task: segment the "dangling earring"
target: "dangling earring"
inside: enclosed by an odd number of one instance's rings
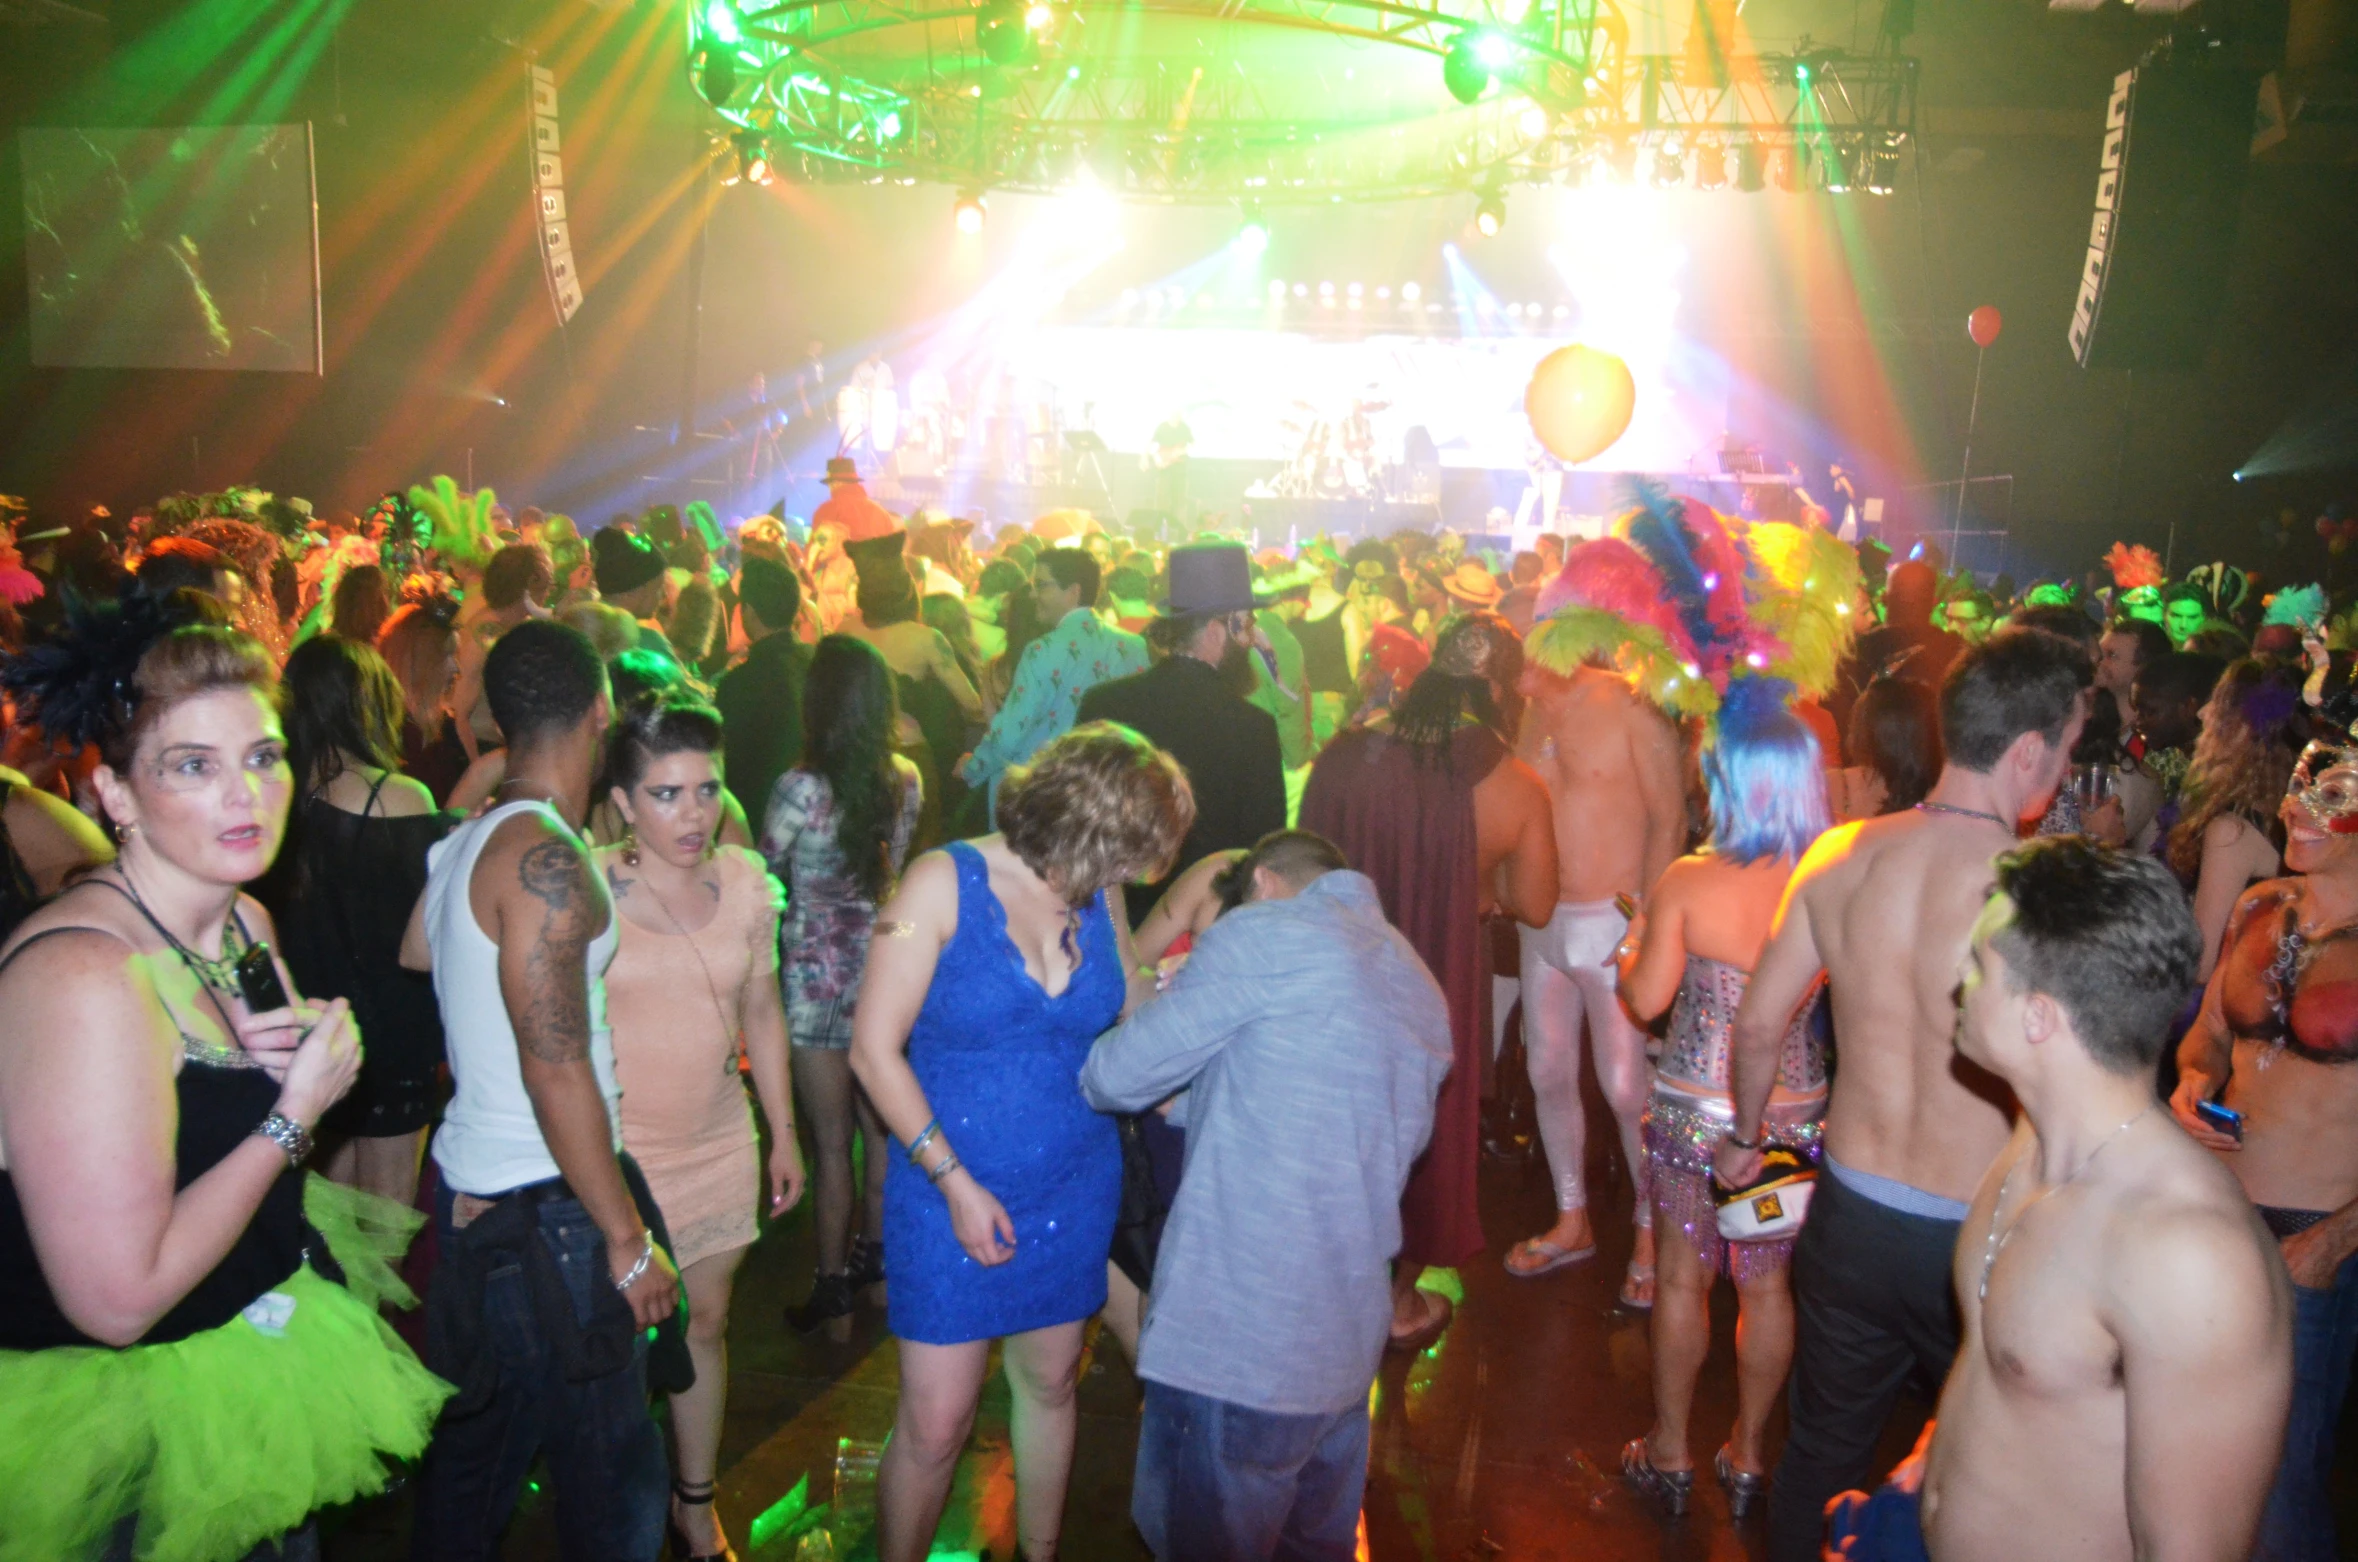
[[[626,865],[634,868],[640,865],[635,836],[635,824],[626,822],[625,831],[622,843],[622,859]]]
[[[116,825],[116,837],[118,845],[126,843],[136,834],[138,827],[136,822]]]

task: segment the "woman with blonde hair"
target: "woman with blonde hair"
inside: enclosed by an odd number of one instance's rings
[[[2297,671],[2248,657],[2228,666],[2201,711],[2201,730],[2181,791],[2184,807],[2167,841],[2167,863],[2193,893],[2193,909],[2204,940],[2201,973],[2206,982],[2216,964],[2232,909],[2247,887],[2280,874],[2284,833],[2277,813],[2298,757],[2300,701]]]
[[[854,1020],[851,1067],[904,1151],[890,1162],[885,1200],[889,1324],[899,1343],[901,1392],[878,1480],[880,1562],[915,1562],[927,1554],[975,1413],[994,1340],[1001,1340],[1010,1389],[1019,1548],[1035,1562],[1055,1556],[1077,1424],[1074,1391],[1084,1323],[1106,1304],[1106,1263],[1120,1197],[1121,1159],[1114,1121],[1089,1109],[1077,1076],[1093,1040],[1125,1013],[1133,987],[1126,926],[1107,891],[1164,874],[1194,818],[1195,802],[1179,764],[1127,727],[1090,722],[1058,738],[1005,777],[995,810],[1001,832],[919,857],[879,915]]]

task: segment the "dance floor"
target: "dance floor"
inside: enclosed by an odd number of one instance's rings
[[[1614,1135],[1591,1100],[1591,1199],[1600,1208],[1600,1258],[1531,1282],[1505,1276],[1496,1256],[1549,1218],[1544,1166],[1486,1158],[1481,1195],[1490,1251],[1461,1274],[1465,1299],[1447,1336],[1419,1358],[1387,1357],[1377,1388],[1373,1462],[1363,1516],[1367,1562],[1733,1562],[1762,1555],[1761,1518],[1732,1528],[1718,1487],[1700,1479],[1691,1514],[1672,1522],[1639,1502],[1617,1478],[1618,1448],[1651,1420],[1646,1318],[1614,1306],[1630,1241],[1627,1185]],[[783,1301],[800,1298],[810,1275],[809,1222],[796,1217],[763,1239],[741,1269],[731,1327],[731,1386],[718,1502],[741,1557],[794,1562],[799,1542],[784,1521],[800,1481],[811,1504],[831,1499],[842,1444],[880,1444],[890,1427],[897,1381],[895,1354],[879,1310],[862,1310],[847,1344],[791,1333],[779,1317]],[[1080,1390],[1081,1424],[1062,1555],[1072,1562],[1147,1562],[1126,1513],[1141,1391],[1114,1343],[1101,1336],[1085,1360]],[[934,1554],[942,1562],[1015,1558],[1014,1497],[1004,1382],[992,1379]],[[1696,1457],[1703,1469],[1733,1417],[1733,1293],[1723,1285],[1715,1298],[1714,1344],[1696,1396]],[[327,1533],[328,1562],[383,1562],[406,1554],[407,1502],[397,1495],[338,1518]],[[504,1555],[533,1562],[558,1556],[543,1492],[520,1511]],[[2358,1430],[2345,1426],[2340,1465],[2344,1537],[2358,1534],[2352,1449]],[[1885,1436],[1886,1465],[1910,1446],[1930,1406],[1908,1403]],[[1782,1446],[1781,1409],[1771,1446]]]

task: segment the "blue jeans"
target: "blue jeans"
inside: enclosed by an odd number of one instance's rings
[[[440,1422],[420,1473],[411,1554],[420,1562],[492,1562],[523,1483],[538,1456],[547,1456],[561,1555],[569,1562],[653,1562],[662,1543],[667,1512],[665,1454],[648,1402],[645,1337],[640,1334],[628,1368],[582,1382],[568,1382],[538,1319],[523,1269],[513,1264],[492,1270],[484,1285],[484,1329],[498,1368],[498,1386],[481,1412]],[[540,1238],[556,1258],[578,1321],[590,1318],[591,1286],[612,1284],[603,1237],[577,1199],[553,1199],[538,1208]],[[437,1191],[437,1232],[446,1256],[466,1244],[469,1232],[452,1227],[453,1192],[446,1184]]]
[[[1365,1398],[1339,1414],[1291,1415],[1259,1411],[1147,1380],[1134,1485],[1132,1515],[1157,1562],[1352,1562],[1369,1450],[1370,1427]]]
[[[2257,1562],[2335,1562],[2338,1552],[2327,1483],[2334,1457],[2335,1433],[2358,1344],[2358,1254],[2342,1263],[2329,1290],[2295,1286],[2294,1379],[2281,1464],[2264,1509],[2254,1556]]]

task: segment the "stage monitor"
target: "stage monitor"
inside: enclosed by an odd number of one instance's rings
[[[314,171],[309,125],[20,130],[32,363],[51,367],[271,370],[317,374],[323,371]]]

